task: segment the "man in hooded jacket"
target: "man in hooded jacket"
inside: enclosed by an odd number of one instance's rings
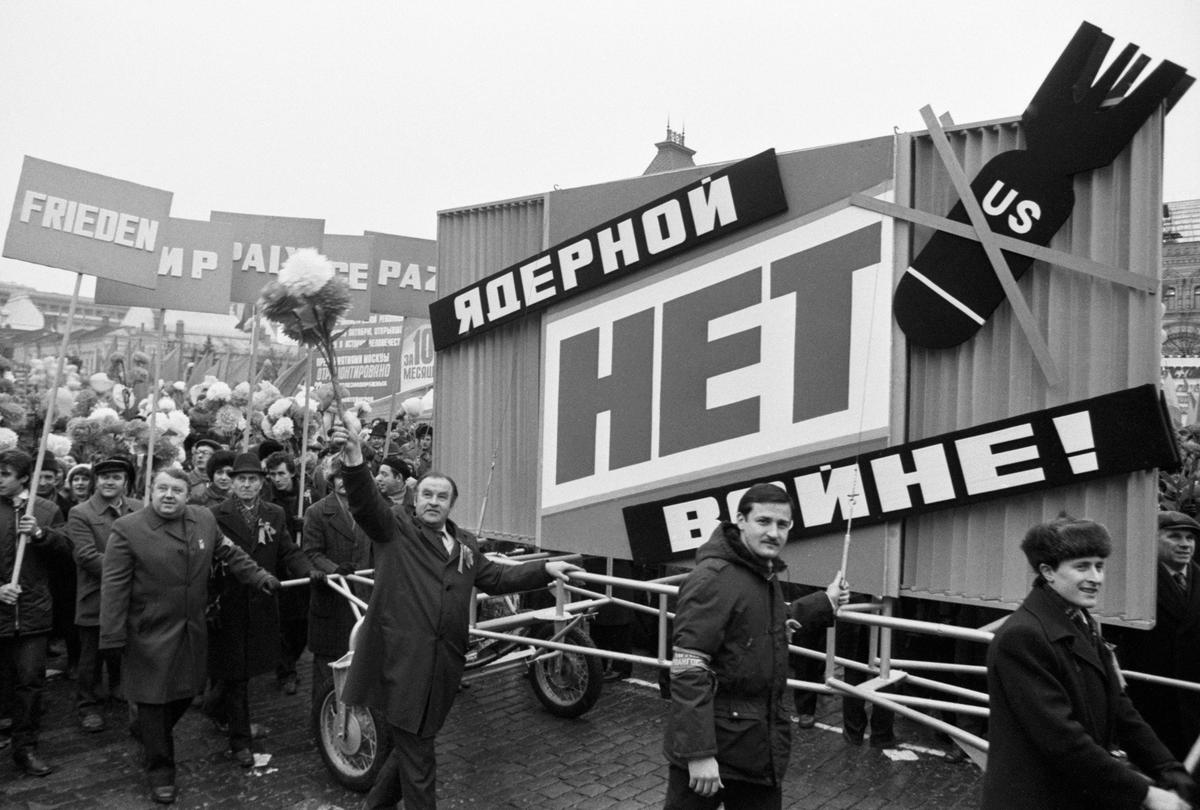
[[[749,488],[738,504],[736,523],[723,522],[697,553],[697,565],[681,586],[675,622],[671,680],[672,707],[663,748],[670,763],[666,806],[669,810],[698,809],[781,808],[782,784],[790,752],[790,716],[784,697],[788,668],[788,614],[806,630],[831,624],[836,607],[848,601],[849,592],[840,572],[826,590],[803,597],[788,608],[777,576],[786,566],[780,558],[792,524],[792,506],[788,494],[776,485],[760,483]]]

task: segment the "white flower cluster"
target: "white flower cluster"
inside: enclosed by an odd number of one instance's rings
[[[110,407],[104,406],[100,406],[93,409],[88,418],[99,423],[104,424],[121,421],[119,414]]]
[[[47,437],[46,442],[46,449],[58,459],[70,454],[72,442],[69,437],[54,433],[50,433]]]
[[[318,291],[333,278],[335,270],[331,261],[314,248],[302,248],[293,253],[284,263],[278,274],[278,282],[291,293],[297,295],[311,295]]]
[[[295,425],[292,419],[286,416],[280,416],[271,427],[271,435],[277,440],[284,441],[293,437]]]
[[[234,392],[227,383],[218,380],[214,382],[207,388],[206,397],[209,400],[215,402],[228,402]]]
[[[5,427],[0,427],[0,451],[16,448],[18,441],[18,437],[17,433],[10,429]]]
[[[186,437],[191,429],[189,417],[182,410],[163,410],[151,415],[151,420],[156,431],[165,434],[174,434],[180,437]]]

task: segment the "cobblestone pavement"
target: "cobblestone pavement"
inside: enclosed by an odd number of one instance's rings
[[[581,719],[563,721],[544,712],[522,675],[510,672],[487,677],[461,692],[438,742],[440,807],[449,808],[660,808],[666,786],[661,744],[667,705],[654,685],[639,679],[607,684],[597,705]],[[179,808],[286,808],[290,810],[347,810],[361,806],[362,795],[342,789],[322,766],[308,722],[309,686],[303,678],[296,696],[282,694],[269,676],[251,681],[252,718],[272,731],[255,746],[272,756],[268,765],[244,771],[223,756],[227,742],[196,709],[189,712],[176,728]],[[875,810],[879,808],[972,808],[978,805],[981,777],[975,765],[948,762],[941,753],[944,748],[927,730],[897,718],[896,732],[903,747],[885,750],[845,745],[838,730],[838,701],[823,697],[816,729],[796,731],[784,793],[786,807],[807,810]],[[124,707],[110,707],[106,731],[85,735],[74,723],[70,681],[58,677],[49,684],[40,753],[59,768],[43,780],[18,775],[7,750],[0,751],[0,806],[25,810],[139,809],[153,807],[124,725]],[[307,654],[299,670],[308,674]]]

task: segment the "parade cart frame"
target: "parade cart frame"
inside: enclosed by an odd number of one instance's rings
[[[671,666],[669,640],[672,601],[686,572],[647,581],[574,571],[570,583],[554,583],[555,606],[472,622],[471,638],[496,644],[486,654],[469,659],[463,681],[469,683],[511,670],[526,670],[536,697],[549,712],[563,718],[575,718],[590,710],[601,696],[601,660],[624,661],[666,671]],[[857,697],[949,736],[980,767],[986,769],[988,741],[930,713],[937,712],[987,718],[988,693],[940,680],[937,675],[975,677],[982,681],[986,667],[935,661],[896,659],[890,653],[892,632],[915,633],[985,645],[991,641],[995,627],[971,628],[891,617],[884,601],[843,606],[838,612],[838,623],[861,624],[870,629],[869,662],[836,656],[836,626],[827,631],[824,651],[789,644],[790,654],[824,661],[823,682],[788,679],[787,687],[826,695]],[[361,792],[371,787],[390,749],[384,719],[372,709],[348,706],[340,700],[342,686],[353,655],[354,635],[350,652],[332,664],[334,681],[313,705],[312,725],[320,756],[332,776],[343,786]],[[655,657],[597,649],[586,633],[586,620],[599,608],[610,603],[655,617],[657,630]],[[348,600],[359,619],[367,605],[350,591],[349,583],[373,584],[366,575],[331,576],[327,584]],[[1200,692],[1200,684],[1123,669],[1125,678]],[[857,685],[850,685],[836,670],[865,672],[870,678]],[[1189,770],[1200,764],[1200,738],[1184,761]],[[647,602],[619,598],[612,594],[614,588],[644,594]],[[943,694],[945,699],[879,690],[910,687],[928,694]],[[515,561],[512,557],[496,556],[498,562]],[[479,594],[477,604],[492,597]],[[545,558],[544,553],[524,557]]]
[[[521,594],[499,597],[476,593],[472,602],[471,640],[463,676],[463,684],[505,671],[524,670],[533,692],[546,711],[561,718],[577,718],[592,708],[601,695],[603,681],[602,662],[587,631],[587,622],[597,604],[593,602],[566,602],[564,590],[557,590],[555,607],[538,610],[521,610]],[[356,618],[346,655],[331,663],[332,683],[312,701],[311,724],[322,760],[333,777],[343,786],[360,792],[370,789],[391,748],[385,717],[373,708],[344,705],[341,696],[367,603],[352,591],[351,584],[374,587],[370,570],[348,576],[330,575],[325,584],[347,600]],[[573,559],[539,552],[528,554],[488,554],[497,564],[517,564],[530,560]],[[284,582],[285,587],[305,583],[305,579]],[[486,613],[494,617],[479,619],[478,613]]]

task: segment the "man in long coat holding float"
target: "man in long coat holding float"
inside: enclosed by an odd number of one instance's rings
[[[214,559],[225,564],[229,572],[241,582],[270,592],[278,588],[279,580],[255,564],[247,554],[222,535],[210,510],[186,504],[187,490],[186,477],[182,470],[168,469],[156,473],[149,507],[116,520],[104,554],[100,615],[100,648],[121,651],[125,698],[138,706],[134,733],[144,747],[152,800],[169,804],[176,798],[173,728],[205,683],[208,633],[204,614],[210,571]]]
[[[347,417],[348,424],[334,427],[333,442],[343,444],[344,480],[351,514],[374,543],[375,583],[341,699],[348,705],[367,705],[385,713],[395,747],[366,800],[367,808],[393,808],[403,798],[406,810],[436,808],[435,738],[451,707],[464,667],[473,586],[494,595],[543,587],[548,576],[565,579],[568,571],[581,569],[563,561],[501,566],[480,553],[474,537],[447,519],[458,492],[452,479],[432,471],[418,482],[415,512],[397,509],[381,495],[363,460],[357,419]]]

